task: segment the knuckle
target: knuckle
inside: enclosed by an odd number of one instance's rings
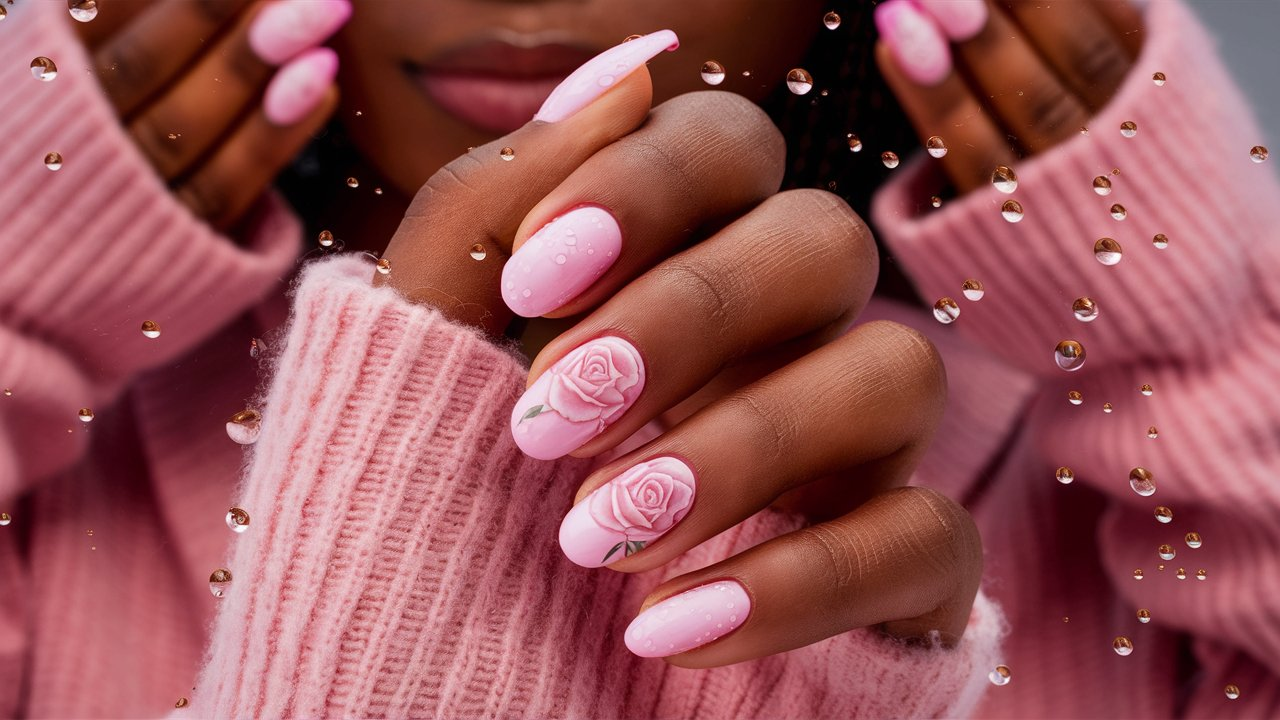
[[[151,49],[144,43],[114,41],[104,50],[98,65],[112,87],[133,88],[146,87],[150,81],[156,59]]]
[[[1085,114],[1079,102],[1056,82],[1048,82],[1034,85],[1029,90],[1028,110],[1030,123],[1043,131],[1052,131],[1067,127],[1075,127],[1084,122]]]
[[[758,172],[752,176],[761,181],[761,192],[774,192],[780,184],[785,167],[786,150],[783,136],[766,112],[755,103],[736,93],[711,90],[684,94],[670,100],[655,109],[655,118],[660,121],[670,118],[672,127],[679,128],[679,140],[691,158],[701,158],[708,164],[722,162],[725,157],[740,158]]]
[[[808,526],[796,531],[794,536],[801,547],[801,551],[821,560],[823,567],[815,576],[830,584],[831,589],[839,593],[849,588],[858,586],[869,574],[867,566],[864,561],[865,548],[874,545],[874,538],[867,538],[857,525],[853,523],[832,522]]]
[[[1120,44],[1108,33],[1100,33],[1081,38],[1070,46],[1068,62],[1070,68],[1075,68],[1084,81],[1092,85],[1108,89],[1119,87],[1131,63]]]
[[[138,147],[162,176],[169,177],[175,173],[181,163],[183,148],[181,143],[164,141],[168,131],[162,130],[161,124],[154,114],[144,114],[133,120],[129,128],[129,133]]]
[[[965,571],[982,565],[982,548],[980,534],[970,514],[956,502],[934,489],[916,486],[909,486],[888,491],[885,498],[892,502],[905,527],[914,528],[917,548],[941,561],[939,565],[954,571]]]
[[[865,334],[880,356],[891,361],[889,370],[899,388],[910,388],[920,393],[920,399],[937,401],[946,397],[947,381],[944,363],[935,345],[920,331],[898,323],[877,319],[860,326],[859,331]]]
[[[689,254],[675,256],[655,270],[662,287],[659,297],[679,298],[691,308],[685,315],[698,318],[704,332],[709,335],[718,346],[730,348],[741,344],[731,341],[738,335],[746,304],[744,294],[738,289],[733,272],[725,268],[710,268],[705,261]]]
[[[483,165],[480,160],[468,153],[451,161],[432,174],[415,195],[406,216],[419,216],[441,203],[449,203],[456,207],[458,203],[466,204],[469,200],[476,199],[481,195],[476,181],[477,175]]]
[[[201,18],[210,23],[220,24],[229,18],[238,8],[241,3],[240,0],[195,0],[191,3],[194,10],[199,14]]]
[[[190,179],[179,191],[180,196],[195,215],[207,220],[215,221],[225,217],[231,206],[231,199],[224,188],[209,175],[197,174]]]
[[[748,445],[761,463],[777,462],[789,455],[800,434],[800,422],[789,409],[777,403],[768,403],[749,388],[737,391],[721,400],[723,410],[730,416],[732,425],[747,441]]]
[[[812,228],[824,250],[834,254],[836,259],[848,262],[848,270],[872,263],[873,268],[878,261],[878,253],[870,229],[846,201],[833,193],[816,189],[796,189],[780,193],[776,198],[787,205],[789,213],[795,217],[803,219],[805,227]],[[832,258],[828,255],[826,263]]]

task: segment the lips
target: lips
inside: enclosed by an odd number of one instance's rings
[[[502,134],[514,130],[530,120],[553,89],[571,72],[596,54],[593,49],[563,44],[547,44],[530,47],[522,47],[499,41],[485,41],[454,49],[423,65],[409,65],[408,72],[433,102],[462,121],[480,130]]]

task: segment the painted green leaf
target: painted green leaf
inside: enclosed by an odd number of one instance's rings
[[[537,405],[530,408],[521,418],[520,423],[535,417],[544,412],[548,407],[544,405]]]
[[[629,556],[638,552],[645,547],[645,541],[628,541],[625,555]]]
[[[604,557],[601,564],[607,563],[611,556],[612,556],[619,550],[623,548],[624,544],[623,542],[618,542],[620,543],[615,544]]]

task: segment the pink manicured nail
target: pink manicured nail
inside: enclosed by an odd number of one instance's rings
[[[926,86],[936,84],[945,78],[952,68],[948,42],[935,22],[908,0],[891,0],[876,7],[874,14],[875,22],[882,38],[903,70],[913,81]]]
[[[683,592],[657,603],[636,617],[625,631],[624,638],[627,648],[640,657],[664,657],[680,653],[709,643],[725,635],[742,625],[750,612],[751,600],[744,587],[735,580],[721,580]]]
[[[517,444],[525,454],[538,459],[556,459],[576,449],[602,432],[629,408],[644,388],[645,374],[642,358],[633,345],[619,337],[604,336],[583,344],[554,364],[528,389],[516,404],[511,417],[511,429]]]
[[[323,42],[338,30],[351,17],[352,7],[349,0],[278,0],[266,6],[253,21],[248,34],[249,46],[263,61],[273,65],[278,65],[292,58],[299,53]]]
[[[620,44],[601,53],[578,68],[556,87],[544,102],[534,119],[546,122],[559,122],[569,117],[601,95],[610,87],[641,65],[666,50],[673,51],[679,47],[678,37],[672,30],[662,30]]]
[[[682,520],[691,508],[696,492],[696,480],[693,472],[684,462],[672,457],[659,457],[635,465],[597,489],[570,510],[561,525],[559,539],[562,550],[569,559],[580,566],[593,568],[609,564],[640,551],[650,542],[664,534]]]
[[[269,121],[276,125],[287,126],[299,121],[316,107],[333,81],[338,68],[338,56],[332,49],[322,47],[306,51],[276,72],[264,93],[263,110]]]
[[[960,42],[970,39],[978,34],[986,24],[988,17],[988,9],[986,0],[914,0],[918,5],[934,19],[950,40]]]
[[[536,232],[513,254],[504,267],[502,278],[503,298],[510,309],[523,317],[537,317],[554,310],[576,297],[600,277],[617,259],[622,241],[620,228],[611,214],[599,206],[582,206],[564,213]]]

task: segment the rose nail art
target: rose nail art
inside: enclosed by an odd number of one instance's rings
[[[670,30],[661,30],[620,44],[601,53],[578,68],[556,87],[544,102],[534,119],[546,122],[559,122],[571,116],[594,100],[635,69],[665,50],[672,51],[679,47],[678,37]]]
[[[750,598],[743,586],[735,580],[721,580],[683,592],[661,601],[643,612],[633,620],[625,632],[624,641],[631,652],[642,657],[665,657],[687,651],[714,641],[740,627],[746,620],[751,608]]]
[[[933,19],[922,11],[909,0],[891,0],[876,7],[874,17],[878,31],[901,68],[916,83],[927,86],[938,84],[947,76],[951,68],[950,50],[946,39]]]
[[[586,567],[600,567],[640,551],[650,542],[664,534],[682,520],[691,508],[696,492],[696,481],[693,471],[683,462],[673,457],[657,457],[632,467],[597,489],[570,510],[560,528],[559,541],[564,554],[576,564]]]
[[[279,65],[305,50],[323,42],[338,30],[351,17],[352,7],[349,0],[278,0],[265,6],[254,20],[249,30],[248,37],[250,47],[263,61],[273,65]]]
[[[554,364],[528,389],[516,404],[511,419],[511,429],[517,445],[529,456],[540,459],[556,459],[576,449],[602,432],[628,409],[643,389],[645,374],[641,356],[634,346],[619,337],[605,336],[585,343]]]
[[[582,206],[566,212],[536,232],[512,255],[503,268],[502,281],[502,295],[506,303],[516,314],[526,317],[536,317],[555,310],[579,295],[601,276],[617,259],[622,243],[621,232],[616,221],[608,211],[598,206]]]

